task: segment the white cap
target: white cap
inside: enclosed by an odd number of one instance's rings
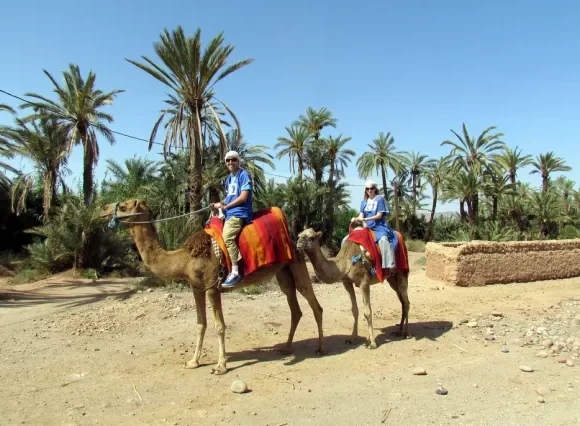
[[[242,160],[241,159],[239,155],[238,152],[234,151],[228,151],[225,156],[225,160],[231,159],[233,158],[237,158],[238,160]]]
[[[375,181],[371,180],[367,180],[364,185],[366,189],[367,188],[375,188],[377,187],[377,183]]]

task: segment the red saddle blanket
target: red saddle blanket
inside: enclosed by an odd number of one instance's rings
[[[295,256],[289,233],[286,217],[279,207],[271,207],[254,212],[252,223],[244,226],[238,237],[237,242],[242,258],[239,264],[240,270],[245,277],[258,269],[275,264],[291,263]],[[224,222],[215,215],[203,230],[216,240],[224,256],[228,271],[231,272],[231,261],[222,236]]]
[[[348,239],[363,246],[372,257],[378,280],[382,282],[386,275],[388,278],[388,270],[382,270],[382,259],[379,246],[375,242],[375,235],[373,231],[367,228],[362,229],[356,229],[349,232]],[[398,239],[398,244],[395,253],[395,263],[397,272],[409,272],[408,254],[403,236],[400,232],[394,231]]]

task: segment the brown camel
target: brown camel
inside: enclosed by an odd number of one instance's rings
[[[360,245],[347,239],[336,257],[328,259],[323,255],[319,242],[322,233],[314,231],[311,227],[298,234],[297,247],[298,251],[305,251],[311,261],[317,276],[322,282],[330,284],[341,280],[351,299],[351,306],[354,322],[351,339],[347,341],[353,344],[358,334],[358,319],[359,313],[353,284],[360,288],[363,296],[364,312],[368,327],[368,347],[374,350],[377,346],[372,323],[372,311],[370,301],[370,286],[379,282],[376,274],[371,277],[366,266],[359,261],[353,264],[352,258],[362,253],[365,257],[366,265],[370,265],[370,256]],[[402,315],[399,327],[399,334],[407,338],[411,337],[408,330],[408,315],[410,304],[408,297],[408,272],[389,276],[387,280],[392,289],[396,292],[402,306]]]
[[[118,217],[119,222],[127,226],[145,265],[157,276],[166,279],[179,279],[188,281],[192,289],[196,306],[198,333],[194,357],[186,363],[185,368],[198,368],[207,324],[205,292],[207,294],[213,313],[218,336],[218,363],[211,373],[222,374],[227,373],[225,343],[225,326],[222,308],[221,291],[217,289],[218,277],[221,265],[212,248],[211,237],[202,230],[192,235],[180,250],[166,251],[161,245],[157,233],[151,223],[129,223],[133,222],[150,222],[150,213],[144,200],[130,200],[124,202],[109,204],[103,207],[101,217],[105,218]],[[287,341],[281,352],[290,353],[295,331],[302,315],[296,295],[296,289],[305,297],[313,311],[318,328],[318,353],[325,353],[322,326],[322,308],[317,301],[302,253],[296,251],[296,259],[291,263],[275,265],[255,271],[238,284],[235,288],[261,283],[275,276],[282,292],[286,295],[291,314],[291,324]]]

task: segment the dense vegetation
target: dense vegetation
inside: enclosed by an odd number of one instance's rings
[[[0,182],[1,250],[24,253],[28,267],[51,273],[73,267],[94,271],[131,270],[138,267],[138,256],[125,231],[110,231],[97,215],[100,204],[132,198],[147,198],[155,217],[167,217],[193,211],[223,198],[222,182],[227,173],[222,158],[227,149],[238,150],[255,181],[255,209],[277,205],[285,210],[294,236],[306,226],[323,231],[325,245],[335,250],[348,228],[349,219],[357,213],[350,208],[351,200],[362,198],[362,186],[353,191],[345,179],[345,170],[356,167],[360,178],[376,177],[390,207],[389,223],[413,240],[519,240],[579,237],[580,197],[574,182],[561,176],[554,180],[553,173],[570,171],[564,160],[550,151],[534,157],[508,145],[494,126],[472,135],[465,124],[446,141],[433,141],[449,148],[448,156],[430,159],[425,153],[397,151],[395,136],[381,131],[359,154],[346,146],[352,138],[339,132],[340,121],[328,108],[308,108],[287,125],[271,148],[246,142],[234,112],[218,97],[219,81],[251,63],[252,59],[228,63],[234,46],[226,44],[221,33],[202,49],[200,31],[187,37],[179,26],[174,32],[165,31],[155,46],[156,59],[127,60],[170,89],[157,122],[151,124],[150,148],[160,140],[156,135],[163,133],[164,156],[154,162],[138,156],[121,162],[106,159],[107,177],[96,185],[92,174],[99,158],[99,143],[114,143],[113,118],[106,110],[123,90],[98,88],[95,72],[85,76],[75,64],[64,70],[62,83],[44,70],[54,87],[52,97],[33,93],[23,94],[30,100],[17,108],[0,104],[0,114],[11,117],[12,124],[0,127]],[[202,226],[207,216],[199,214],[157,225],[160,237],[168,249],[178,247],[190,233]],[[82,184],[81,188],[68,188],[64,178],[70,171],[66,162],[73,149],[83,149]],[[293,176],[279,185],[264,169],[265,165],[274,168],[274,158],[289,161]],[[438,202],[458,202],[460,212],[454,217],[435,217]],[[538,189],[520,181],[521,168],[528,166],[539,177]],[[16,169],[12,160],[21,155],[34,167],[30,174]],[[418,212],[424,209],[431,210],[426,216]]]

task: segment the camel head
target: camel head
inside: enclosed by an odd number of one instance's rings
[[[312,228],[308,228],[298,234],[297,242],[296,245],[297,249],[301,251],[310,249],[313,243],[321,238],[322,232],[318,231],[314,231]]]
[[[100,213],[100,217],[104,219],[109,217],[111,220],[109,226],[114,227],[118,226],[118,223],[124,223],[123,219],[128,219],[133,218],[137,221],[149,221],[149,210],[146,201],[134,199],[122,202],[108,204],[103,207]]]

